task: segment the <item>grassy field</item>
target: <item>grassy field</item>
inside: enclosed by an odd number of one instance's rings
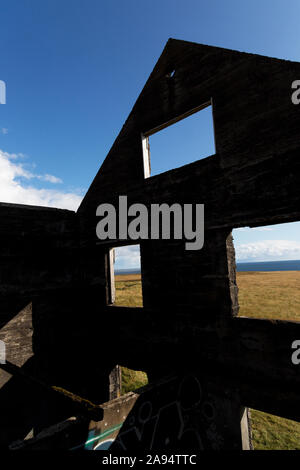
[[[143,306],[142,294],[141,281],[141,276],[138,274],[131,274],[127,275],[116,275],[115,278],[116,294],[115,305],[122,306],[139,307]]]
[[[240,311],[238,315],[257,318],[268,318],[295,321],[300,321],[300,272],[296,271],[290,272],[237,272],[237,281],[239,289],[239,297]],[[274,416],[255,410],[251,410],[251,417],[254,448],[258,450],[300,450],[300,424],[292,421]],[[116,305],[131,306],[138,307],[142,305],[141,275],[132,274],[116,276]],[[143,372],[122,368],[122,393],[126,393],[147,383],[147,375]]]
[[[124,394],[134,390],[147,384],[148,382],[147,374],[145,372],[139,371],[134,371],[130,369],[123,367],[122,368],[122,386],[121,393]]]
[[[239,315],[243,316],[259,318],[276,319],[294,321],[300,321],[300,271],[289,271],[285,272],[241,272],[237,273],[237,282],[239,289],[239,298],[240,310]]]
[[[300,450],[300,424],[293,421],[278,417],[259,411],[250,409],[251,417],[253,440],[254,450]]]

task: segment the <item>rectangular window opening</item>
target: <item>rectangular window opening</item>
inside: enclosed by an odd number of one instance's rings
[[[128,245],[111,248],[109,254],[109,271],[110,275],[109,284],[109,304],[117,306],[132,307],[143,307],[142,282],[141,266],[140,245],[136,244],[137,245]]]
[[[239,307],[238,316],[244,317],[270,319],[300,322],[300,221],[275,225],[250,228],[246,227],[233,230],[233,234],[236,262],[236,282],[238,289],[238,303]],[[236,297],[233,301],[233,311],[237,311],[234,304],[237,300]]]
[[[215,138],[213,116],[213,110],[211,101],[184,114],[175,119],[147,132],[142,135],[142,141],[144,165],[144,172],[145,178],[147,178],[207,157],[216,153],[215,144]]]

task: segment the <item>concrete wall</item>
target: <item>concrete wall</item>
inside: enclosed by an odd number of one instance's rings
[[[73,312],[72,305],[72,293],[78,284],[78,270],[76,266],[78,243],[76,236],[76,224],[75,213],[69,211],[1,203],[0,208],[1,227],[0,232],[0,337],[6,344],[7,360],[21,367],[24,372],[45,380],[50,384],[54,381],[60,382],[61,371],[59,358],[67,342]],[[0,442],[2,443],[14,437],[24,437],[32,428],[49,422],[49,417],[44,416],[46,412],[38,399],[38,391],[34,391],[30,386],[0,370],[0,409],[1,419]]]
[[[34,439],[13,443],[10,448],[32,450],[58,449],[87,450],[109,450],[112,456],[122,454],[143,457],[156,452],[180,454],[195,455],[200,458],[199,450],[231,450],[250,449],[247,413],[237,406],[238,402],[226,386],[217,388],[214,383],[194,373],[179,377],[169,377],[103,404],[103,419],[99,421],[84,421],[79,416],[46,430]]]
[[[108,375],[116,364],[147,372],[150,381],[188,369],[197,375],[200,370],[204,381],[210,383],[216,397],[226,382],[230,407],[236,411],[231,421],[232,440],[226,447],[242,446],[235,431],[240,425],[240,411],[243,406],[251,406],[299,421],[299,373],[290,360],[291,342],[300,335],[300,324],[237,318],[238,306],[234,251],[231,232],[234,227],[276,224],[300,219],[300,146],[298,136],[300,117],[297,107],[291,104],[291,83],[300,76],[300,64],[175,40],[169,40],[158,62],[76,214],[62,211],[2,205],[0,211],[5,223],[1,229],[1,320],[3,328],[25,308],[21,346],[25,360],[30,353],[31,320],[33,325],[33,352],[37,373],[97,402],[104,401],[109,392]],[[144,308],[125,308],[109,305],[109,249],[120,241],[101,243],[96,237],[96,207],[103,202],[118,205],[118,195],[128,195],[128,205],[138,201],[148,207],[152,203],[205,203],[205,244],[201,251],[185,251],[184,241],[141,240],[141,253]],[[207,158],[144,180],[142,135],[212,100],[217,153]],[[221,410],[216,420],[224,418]],[[174,77],[169,76],[170,70],[175,70]],[[29,313],[32,301],[32,321]]]
[[[300,200],[299,185],[300,175],[298,130],[300,125],[300,114],[291,101],[291,84],[300,73],[300,64],[175,40],[169,40],[160,58],[78,210],[81,232],[81,269],[91,294],[98,293],[97,305],[101,306],[107,329],[108,343],[102,343],[104,348],[109,348],[110,332],[113,325],[116,363],[147,372],[152,377],[184,367],[186,363],[193,364],[196,356],[205,364],[209,361],[215,367],[241,370],[250,382],[259,376],[261,388],[268,388],[267,399],[258,398],[256,405],[274,410],[282,414],[291,413],[290,400],[296,399],[290,390],[299,383],[298,375],[290,360],[290,346],[299,329],[299,324],[265,321],[253,321],[237,318],[238,306],[234,251],[231,232],[234,227],[265,225],[300,220]],[[151,203],[205,203],[205,243],[202,250],[187,252],[182,241],[154,240],[141,240],[141,256],[143,287],[143,309],[130,309],[107,306],[108,290],[107,262],[110,245],[96,238],[95,228],[99,218],[95,217],[97,205],[106,202],[118,206],[118,195],[128,195],[128,205],[138,201],[149,207]],[[212,101],[217,154],[148,179],[144,178],[142,143],[142,135],[211,100]],[[289,390],[286,400],[273,395],[271,383],[278,389],[280,375],[287,380],[279,386]],[[248,401],[257,391],[257,384],[253,388],[247,384],[248,394],[242,398]],[[247,329],[247,340],[240,333],[244,324]],[[172,78],[167,74],[171,69],[176,71]],[[281,334],[281,342],[277,342],[277,334]],[[262,336],[265,343],[264,348],[260,343]]]

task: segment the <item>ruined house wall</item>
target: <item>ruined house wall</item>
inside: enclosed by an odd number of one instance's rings
[[[249,449],[249,436],[247,415],[245,411],[241,421],[239,406],[228,397],[228,391],[226,387],[217,387],[213,382],[203,383],[201,376],[194,373],[183,377],[168,377],[138,390],[134,393],[131,392],[101,405],[103,412],[103,419],[97,422],[89,420],[84,422],[79,418],[66,421],[46,430],[34,439],[12,443],[11,449],[26,450],[109,450],[112,457],[119,452],[142,456],[147,448],[148,455],[156,452],[167,453],[174,452],[177,456],[179,450],[184,451],[188,460],[191,454],[201,460],[200,450],[232,450]],[[241,425],[243,429],[243,436],[241,432]]]
[[[6,342],[7,360],[21,367],[23,372],[41,380],[48,384],[62,387],[97,403],[109,400],[109,374],[115,363],[111,364],[104,354],[99,355],[99,346],[106,318],[101,318],[97,291],[94,298],[91,294],[93,273],[85,277],[80,274],[79,235],[78,220],[75,212],[50,208],[0,203],[0,216],[2,221],[0,231],[0,339]],[[42,395],[40,391],[0,370],[0,446],[19,438],[23,438],[33,429],[37,432],[44,427],[55,423],[72,415],[73,411],[52,397]],[[90,292],[85,286],[89,282]]]
[[[298,326],[282,328],[283,336],[281,346],[277,345],[270,322],[254,324],[246,345],[240,337],[240,326],[234,323],[238,307],[234,252],[230,233],[235,227],[288,222],[300,219],[299,178],[300,174],[298,129],[300,125],[300,114],[291,101],[291,84],[300,74],[300,64],[217,48],[170,40],[78,210],[81,230],[81,248],[85,249],[80,268],[87,279],[94,272],[91,293],[98,292],[97,304],[106,320],[103,347],[109,347],[109,331],[113,328],[115,362],[147,371],[150,377],[178,368],[197,357],[202,367],[207,361],[224,366],[224,356],[232,367],[246,368],[245,375],[259,366],[262,381],[269,390],[263,404],[275,410],[280,401],[272,392],[271,379],[275,381],[281,372],[294,383],[298,380],[297,373],[290,364],[290,342]],[[127,195],[129,205],[135,202],[144,203],[147,207],[152,203],[203,203],[205,207],[205,245],[201,251],[187,252],[184,248],[184,243],[168,241],[141,241],[144,309],[106,307],[108,283],[106,272],[107,255],[110,244],[97,241],[95,229],[98,220],[95,215],[97,206],[103,202],[117,205],[119,195]],[[144,180],[141,134],[158,127],[208,101],[212,98],[216,145],[216,155]],[[273,367],[274,354],[285,358]],[[279,413],[289,413],[288,399]],[[238,363],[241,350],[249,360]],[[259,343],[263,334],[266,348]],[[168,75],[171,70],[176,70],[172,78]],[[99,259],[105,262],[99,267]]]
[[[1,203],[0,208],[1,225],[0,230],[0,261],[1,265],[0,280],[0,327],[2,332],[6,325],[6,332],[10,321],[25,307],[24,317],[25,321],[21,320],[20,328],[30,329],[37,320],[40,326],[44,320],[42,311],[39,319],[35,318],[35,309],[43,296],[57,297],[66,289],[72,289],[76,281],[76,260],[75,213],[69,211]],[[11,349],[8,341],[8,358],[20,365],[29,358],[30,351],[27,345],[16,342],[17,330],[14,326],[14,345]],[[46,330],[50,326],[47,318]],[[40,347],[37,339],[36,348]],[[57,321],[53,317],[52,322]]]
[[[299,324],[236,318],[238,307],[234,252],[230,231],[235,227],[287,222],[300,219],[300,170],[298,130],[300,126],[300,115],[296,106],[291,104],[291,83],[300,76],[300,64],[179,41],[170,40],[76,214],[43,210],[0,206],[7,228],[2,228],[3,278],[6,284],[1,313],[4,325],[33,299],[34,343],[35,357],[45,360],[46,368],[40,362],[36,370],[63,385],[70,385],[73,391],[100,403],[108,392],[108,373],[116,363],[147,372],[151,380],[179,370],[201,371],[203,384],[213,383],[213,387],[218,391],[226,379],[227,399],[238,415],[242,404],[299,420],[299,372],[290,362],[290,344],[300,335]],[[128,203],[201,203],[205,205],[205,245],[201,251],[186,252],[183,241],[141,241],[144,308],[109,307],[108,252],[113,243],[101,243],[96,237],[96,207],[103,202],[117,204],[119,195],[128,195]],[[145,180],[144,175],[141,134],[157,127],[212,99],[217,154]],[[20,226],[25,226],[25,238],[15,235]],[[49,348],[55,345],[52,357],[53,368],[49,364]],[[28,352],[28,337],[23,336],[24,347]],[[6,259],[11,249],[15,256]],[[231,424],[236,430],[237,419]]]
[[[57,358],[62,353],[70,325],[70,318],[74,313],[72,309],[72,293],[78,283],[78,271],[76,266],[77,248],[75,213],[70,211],[1,203],[0,208],[1,225],[0,232],[0,339],[6,342],[7,360],[21,367],[26,373],[45,380],[47,383],[60,382],[61,370]],[[33,420],[37,418],[40,410],[35,410],[35,417],[32,411],[37,392],[0,370],[0,405],[1,423],[0,442],[10,436],[14,436],[15,428],[19,427],[20,433],[28,431],[33,427]],[[22,428],[22,417],[27,424]]]

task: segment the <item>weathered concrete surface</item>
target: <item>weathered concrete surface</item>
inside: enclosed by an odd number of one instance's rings
[[[60,302],[61,297],[72,290],[78,276],[75,266],[77,243],[75,235],[76,220],[74,212],[30,206],[0,203],[0,232],[0,339],[6,342],[7,360],[22,367],[25,371],[40,378],[47,377],[47,382],[52,383],[55,352],[54,348],[61,349],[60,338],[67,337],[68,331],[66,323],[68,312]],[[49,423],[49,419],[42,416],[46,413],[40,408],[44,396],[19,379],[10,377],[6,372],[0,371],[0,412],[1,418],[0,445],[16,437],[23,437],[34,427],[44,422]],[[50,314],[42,305],[44,299],[50,296],[55,307]],[[57,363],[57,375],[61,374]]]
[[[70,420],[49,429],[35,438],[12,444],[11,448],[32,450],[53,449],[92,450],[109,450],[112,454],[128,452],[131,456],[147,451],[151,453],[160,451],[164,453],[174,452],[180,449],[195,454],[202,450],[229,450],[250,449],[247,412],[241,413],[234,396],[226,387],[217,387],[211,382],[203,377],[192,374],[188,374],[184,376],[166,378],[136,391],[129,393],[102,405],[103,413],[103,420],[86,422],[86,427],[80,418]]]

